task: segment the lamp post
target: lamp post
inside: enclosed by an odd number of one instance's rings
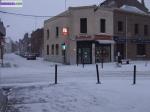
[[[64,65],[66,62],[66,44],[64,42],[61,46],[63,51],[64,61]]]
[[[67,0],[65,0],[65,9],[66,11],[67,1]]]

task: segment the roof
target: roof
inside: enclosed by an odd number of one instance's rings
[[[140,16],[150,17],[150,14],[142,11],[139,9],[135,7],[128,6],[124,6],[120,8],[114,8],[114,11],[118,11],[130,14],[132,14]]]
[[[143,14],[147,14],[145,12],[139,9],[138,8],[133,6],[123,5],[120,9],[131,12]]]
[[[138,0],[106,0],[100,4],[100,6],[107,7],[112,7],[119,8],[123,6],[123,5],[127,5],[136,7],[141,10],[145,12],[148,12],[148,9],[145,5],[144,0],[141,1],[143,2],[139,2]]]

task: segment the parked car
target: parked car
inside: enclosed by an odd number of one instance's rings
[[[25,53],[23,57],[26,58],[27,58],[29,54],[27,53]]]
[[[32,54],[28,54],[26,58],[28,60],[36,60],[36,55]]]
[[[35,57],[40,57],[40,53],[35,53],[33,54],[37,56]]]

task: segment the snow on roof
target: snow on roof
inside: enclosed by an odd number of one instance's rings
[[[127,5],[123,5],[120,9],[122,9],[126,11],[137,13],[141,13],[139,14],[143,13],[141,14],[145,13],[145,12],[141,10],[136,7]]]

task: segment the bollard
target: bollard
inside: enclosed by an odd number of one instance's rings
[[[134,65],[134,69],[133,80],[133,85],[137,84],[136,83],[136,65]]]
[[[55,66],[55,84],[57,84],[57,63]]]
[[[104,60],[102,59],[101,64],[102,70],[103,68]]]
[[[82,63],[83,67],[83,69],[85,64],[84,63],[84,58]]]
[[[96,68],[97,76],[97,84],[101,84],[100,80],[99,79],[99,73],[98,64],[96,64]]]

